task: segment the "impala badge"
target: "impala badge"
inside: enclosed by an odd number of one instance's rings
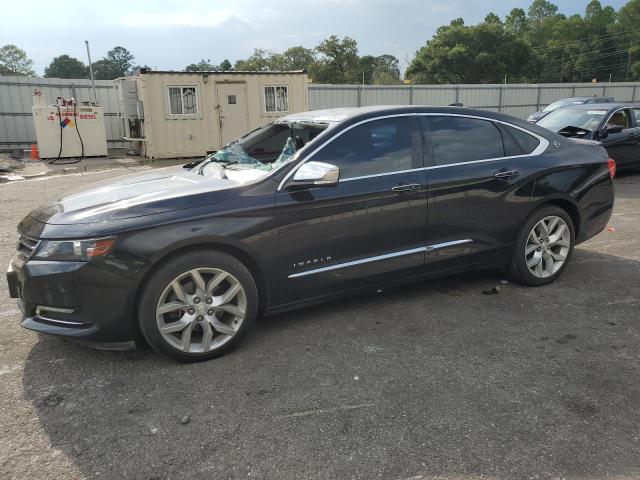
[[[301,261],[294,263],[294,268],[298,268],[306,266],[322,264],[330,262],[333,258],[331,256],[327,256],[325,257],[318,257]]]

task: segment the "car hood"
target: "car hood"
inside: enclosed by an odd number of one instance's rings
[[[96,184],[90,189],[64,197],[51,204],[42,206],[31,212],[30,216],[37,221],[50,224],[65,225],[114,221],[211,204],[219,201],[230,193],[232,189],[245,184],[241,179],[214,178],[202,176],[178,166],[159,169],[148,172],[124,176],[118,179]]]

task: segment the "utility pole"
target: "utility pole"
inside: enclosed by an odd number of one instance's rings
[[[90,76],[92,87],[94,99],[95,104],[97,105],[97,96],[94,78],[92,67],[92,64],[90,54],[89,43],[86,39],[85,41],[88,59]]]

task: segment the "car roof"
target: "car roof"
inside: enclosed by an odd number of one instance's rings
[[[627,107],[630,108],[636,108],[640,107],[639,104],[613,103],[602,103],[600,104],[584,104],[565,107],[565,109],[593,110],[604,110],[609,111]]]
[[[462,107],[446,106],[411,105],[379,105],[377,106],[353,107],[348,107],[319,110],[291,114],[280,118],[277,122],[301,122],[324,123],[341,123],[357,119],[362,119],[384,115],[415,113],[435,113],[477,116],[529,126],[529,124],[518,119],[501,113]]]
[[[571,97],[563,98],[558,99],[551,103],[554,103],[558,101],[584,101],[592,99],[609,99],[613,97],[597,96],[579,96],[575,97]]]

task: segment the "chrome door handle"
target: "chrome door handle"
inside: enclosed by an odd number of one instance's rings
[[[499,171],[494,174],[495,178],[502,179],[507,179],[516,177],[519,175],[519,171],[515,170],[508,170],[504,171]]]
[[[392,191],[395,193],[400,194],[405,194],[414,193],[420,191],[421,187],[421,184],[403,184],[392,187]]]

